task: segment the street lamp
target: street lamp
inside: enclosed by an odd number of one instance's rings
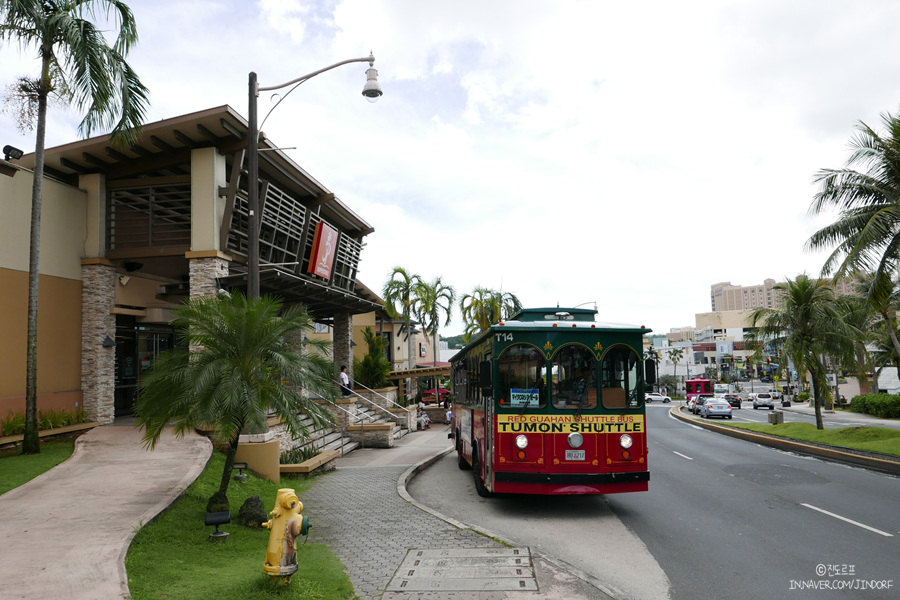
[[[361,94],[371,102],[376,101],[383,93],[377,81],[377,72],[374,68],[374,57],[372,53],[367,57],[345,60],[276,86],[259,87],[256,72],[249,72],[249,100],[248,121],[249,133],[248,156],[248,195],[249,211],[248,264],[248,298],[259,298],[260,293],[259,280],[259,168],[259,135],[257,119],[257,101],[259,92],[277,90],[294,84],[298,85],[322,73],[343,65],[356,62],[369,62],[370,68],[366,70],[367,81]]]

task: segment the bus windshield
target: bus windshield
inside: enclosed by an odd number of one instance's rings
[[[641,363],[640,358],[634,350],[627,346],[618,345],[609,349],[604,356],[601,363],[601,399],[604,407],[610,409],[620,409],[639,405],[639,392],[642,388]]]
[[[527,409],[545,408],[547,401],[547,363],[542,353],[535,347],[528,344],[514,344],[505,350],[499,358],[498,364],[499,384],[498,389],[501,406],[510,408]]]

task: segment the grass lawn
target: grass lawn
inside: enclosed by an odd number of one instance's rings
[[[284,487],[295,489],[301,500],[310,483],[303,480],[283,480],[281,485],[249,475],[247,482],[232,481],[228,490],[233,522],[219,528],[231,534],[224,543],[209,542],[209,533],[214,529],[204,524],[207,500],[218,488],[225,457],[216,451],[205,471],[173,507],[137,532],[126,557],[126,565],[132,597],[136,600],[161,599],[220,600],[227,597],[248,600],[276,598],[314,600],[341,600],[355,597],[352,585],[339,559],[325,545],[309,543],[298,550],[299,569],[288,586],[277,585],[263,572],[270,530],[246,528],[237,522],[237,510],[248,497],[259,495],[267,511],[273,508],[277,490]],[[315,522],[312,522],[311,538],[315,538]]]
[[[900,456],[900,430],[881,427],[852,427],[833,429],[818,430],[814,424],[808,423],[786,423],[775,425],[762,423],[744,424],[735,424],[729,423],[728,426],[786,438],[885,454],[895,456]]]
[[[64,439],[42,443],[40,453],[35,455],[21,455],[21,448],[10,449],[0,452],[0,495],[27,482],[67,460],[73,454],[75,439]]]

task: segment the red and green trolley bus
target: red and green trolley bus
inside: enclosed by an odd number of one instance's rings
[[[644,391],[656,376],[650,363],[645,370],[642,358],[642,335],[651,332],[648,328],[595,321],[596,309],[558,308],[528,308],[483,332],[451,359],[451,374],[454,391],[453,421],[450,435],[455,441],[460,469],[473,469],[476,491],[484,497],[493,493],[560,494],[602,494],[647,491],[649,479]]]

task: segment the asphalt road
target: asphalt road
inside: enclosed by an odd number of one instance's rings
[[[475,525],[565,561],[607,583],[621,597],[691,600],[742,598],[895,598],[900,596],[900,497],[897,478],[778,451],[711,432],[670,418],[668,405],[648,405],[651,480],[649,492],[585,497],[501,496],[483,500],[474,493],[470,473],[457,470],[454,452],[414,480],[410,492],[419,501],[461,521]],[[768,412],[743,409],[749,419],[754,412],[765,422]]]

